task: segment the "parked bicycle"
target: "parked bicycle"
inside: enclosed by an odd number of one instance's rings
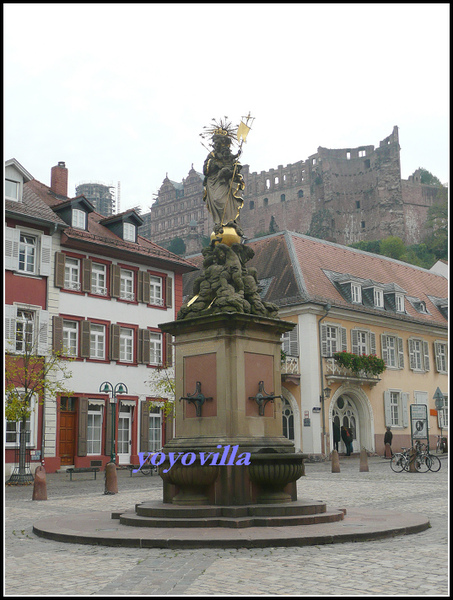
[[[402,447],[402,452],[394,454],[390,462],[390,465],[393,471],[396,472],[409,471],[410,465],[411,453],[410,455],[411,448]],[[429,469],[429,461],[425,455],[417,451],[414,458],[414,465],[417,472],[427,472]]]
[[[417,440],[415,443],[415,448],[420,455],[425,458],[427,464],[429,469],[433,472],[438,472],[441,467],[441,462],[439,458],[434,454],[430,453],[427,445]]]
[[[149,455],[142,465],[140,466],[138,470],[141,474],[145,475],[149,475],[152,471],[156,472],[158,471],[158,467],[151,463],[151,458],[158,452],[153,452],[153,453]]]

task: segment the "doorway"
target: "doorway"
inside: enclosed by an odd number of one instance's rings
[[[118,456],[118,463],[121,465],[130,464],[131,446],[131,407],[127,406],[121,406],[121,408],[118,419],[118,444],[117,448]]]
[[[332,419],[333,423],[340,428],[344,426],[351,429],[353,437],[353,452],[360,452],[359,423],[358,412],[354,402],[348,395],[343,394],[337,398],[332,411]],[[339,448],[339,452],[346,453],[346,447],[342,439],[340,439]]]
[[[76,421],[75,398],[62,397],[60,403],[60,422],[59,445],[59,452],[60,462],[62,466],[69,466],[74,465],[74,460],[76,445]]]

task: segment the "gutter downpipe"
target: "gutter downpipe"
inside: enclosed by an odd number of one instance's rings
[[[327,316],[332,306],[328,303],[324,307],[326,312],[324,316],[319,319],[318,324],[319,353],[320,357],[320,381],[321,385],[320,390],[321,390],[320,399],[321,403],[322,425],[322,453],[326,456],[326,438],[325,415],[325,401],[323,381],[324,376],[323,373],[323,363],[322,348],[321,327],[321,323]]]

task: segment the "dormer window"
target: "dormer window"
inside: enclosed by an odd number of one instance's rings
[[[379,308],[383,308],[384,306],[384,297],[383,290],[379,288],[374,288],[374,303],[375,307]]]
[[[20,201],[20,183],[12,180],[6,179],[5,182],[5,196],[7,200]]]
[[[75,209],[75,207],[72,211],[72,227],[79,229],[86,229],[86,213],[79,209]]]
[[[361,303],[362,299],[361,286],[357,284],[352,284],[351,286],[352,302],[355,303]]]
[[[123,226],[123,239],[126,241],[136,242],[136,226],[130,223],[124,221]]]
[[[396,311],[399,312],[404,313],[405,311],[405,306],[404,295],[395,294]]]

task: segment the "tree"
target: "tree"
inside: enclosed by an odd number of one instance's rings
[[[171,240],[167,247],[167,249],[171,252],[180,256],[183,256],[186,250],[186,246],[182,238],[179,237],[175,237],[175,238]]]
[[[24,484],[30,481],[30,473],[26,473],[26,423],[33,410],[33,398],[38,399],[38,404],[43,404],[45,397],[60,395],[70,396],[74,393],[66,388],[65,381],[73,375],[68,369],[68,359],[62,359],[61,353],[55,352],[48,356],[39,355],[37,349],[39,335],[35,335],[35,341],[29,341],[24,344],[24,351],[19,356],[7,351],[5,358],[5,417],[8,422],[19,422],[19,472],[10,483]]]
[[[444,202],[431,206],[428,211],[427,228],[431,230],[425,240],[427,246],[437,259],[447,259],[448,255],[448,202],[446,198]]]
[[[404,255],[405,249],[405,245],[402,239],[398,237],[394,236],[389,236],[380,242],[380,253],[385,256],[396,259],[400,259]]]
[[[420,181],[423,185],[424,184],[442,187],[442,184],[440,180],[430,172],[427,170],[423,168],[419,168],[420,177]]]
[[[380,240],[375,240],[377,241],[361,241],[350,244],[349,248],[350,247],[377,254],[381,254],[380,247]]]

